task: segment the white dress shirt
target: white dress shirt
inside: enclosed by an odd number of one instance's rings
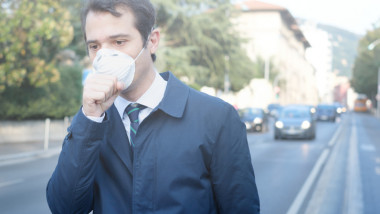
[[[161,101],[163,99],[167,84],[167,80],[166,82],[156,70],[155,78],[149,89],[134,103],[138,103],[147,107],[139,112],[139,119],[140,123],[151,113],[153,109],[157,107]],[[124,115],[125,108],[132,102],[127,100],[120,96],[118,96],[115,100],[114,104],[122,120],[126,130],[129,140],[130,138],[130,122],[129,118],[126,114]],[[94,121],[99,123],[103,121],[104,117],[94,117],[86,116],[90,119]]]

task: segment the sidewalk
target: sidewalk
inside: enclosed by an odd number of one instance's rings
[[[5,162],[28,158],[48,155],[49,156],[59,154],[61,150],[62,142],[56,141],[49,142],[49,146],[47,150],[45,152],[44,149],[44,142],[39,141],[41,142],[33,142],[11,143],[1,143],[0,146],[0,165]]]

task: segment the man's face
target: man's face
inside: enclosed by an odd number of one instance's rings
[[[87,41],[86,41],[88,49],[91,62],[93,61],[96,55],[97,51],[102,48],[113,49],[123,52],[134,58],[136,57],[143,47],[143,42],[140,35],[139,31],[135,28],[134,23],[135,19],[133,14],[127,9],[122,8],[118,8],[117,11],[123,14],[121,17],[116,17],[111,14],[107,12],[96,12],[90,11],[87,16],[85,29]],[[141,55],[140,58],[144,58]]]

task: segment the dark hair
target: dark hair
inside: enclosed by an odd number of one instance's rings
[[[127,7],[133,14],[135,18],[135,27],[139,32],[142,38],[144,48],[146,46],[148,37],[152,30],[154,26],[156,19],[156,15],[155,10],[153,6],[149,0],[85,0],[83,8],[81,12],[81,21],[84,38],[86,41],[85,25],[86,27],[86,17],[90,11],[99,12],[107,12],[111,13],[114,17],[120,17],[122,14],[115,9],[118,7]],[[152,54],[152,59],[154,62],[156,58],[155,54]]]

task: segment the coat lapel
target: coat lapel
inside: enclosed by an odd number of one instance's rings
[[[108,128],[107,133],[107,143],[114,151],[119,157],[126,166],[132,175],[133,173],[133,168],[132,155],[133,155],[131,150],[129,141],[126,132],[124,125],[117,111],[116,107],[113,104],[110,109],[107,112],[108,121],[109,119],[111,124]]]

